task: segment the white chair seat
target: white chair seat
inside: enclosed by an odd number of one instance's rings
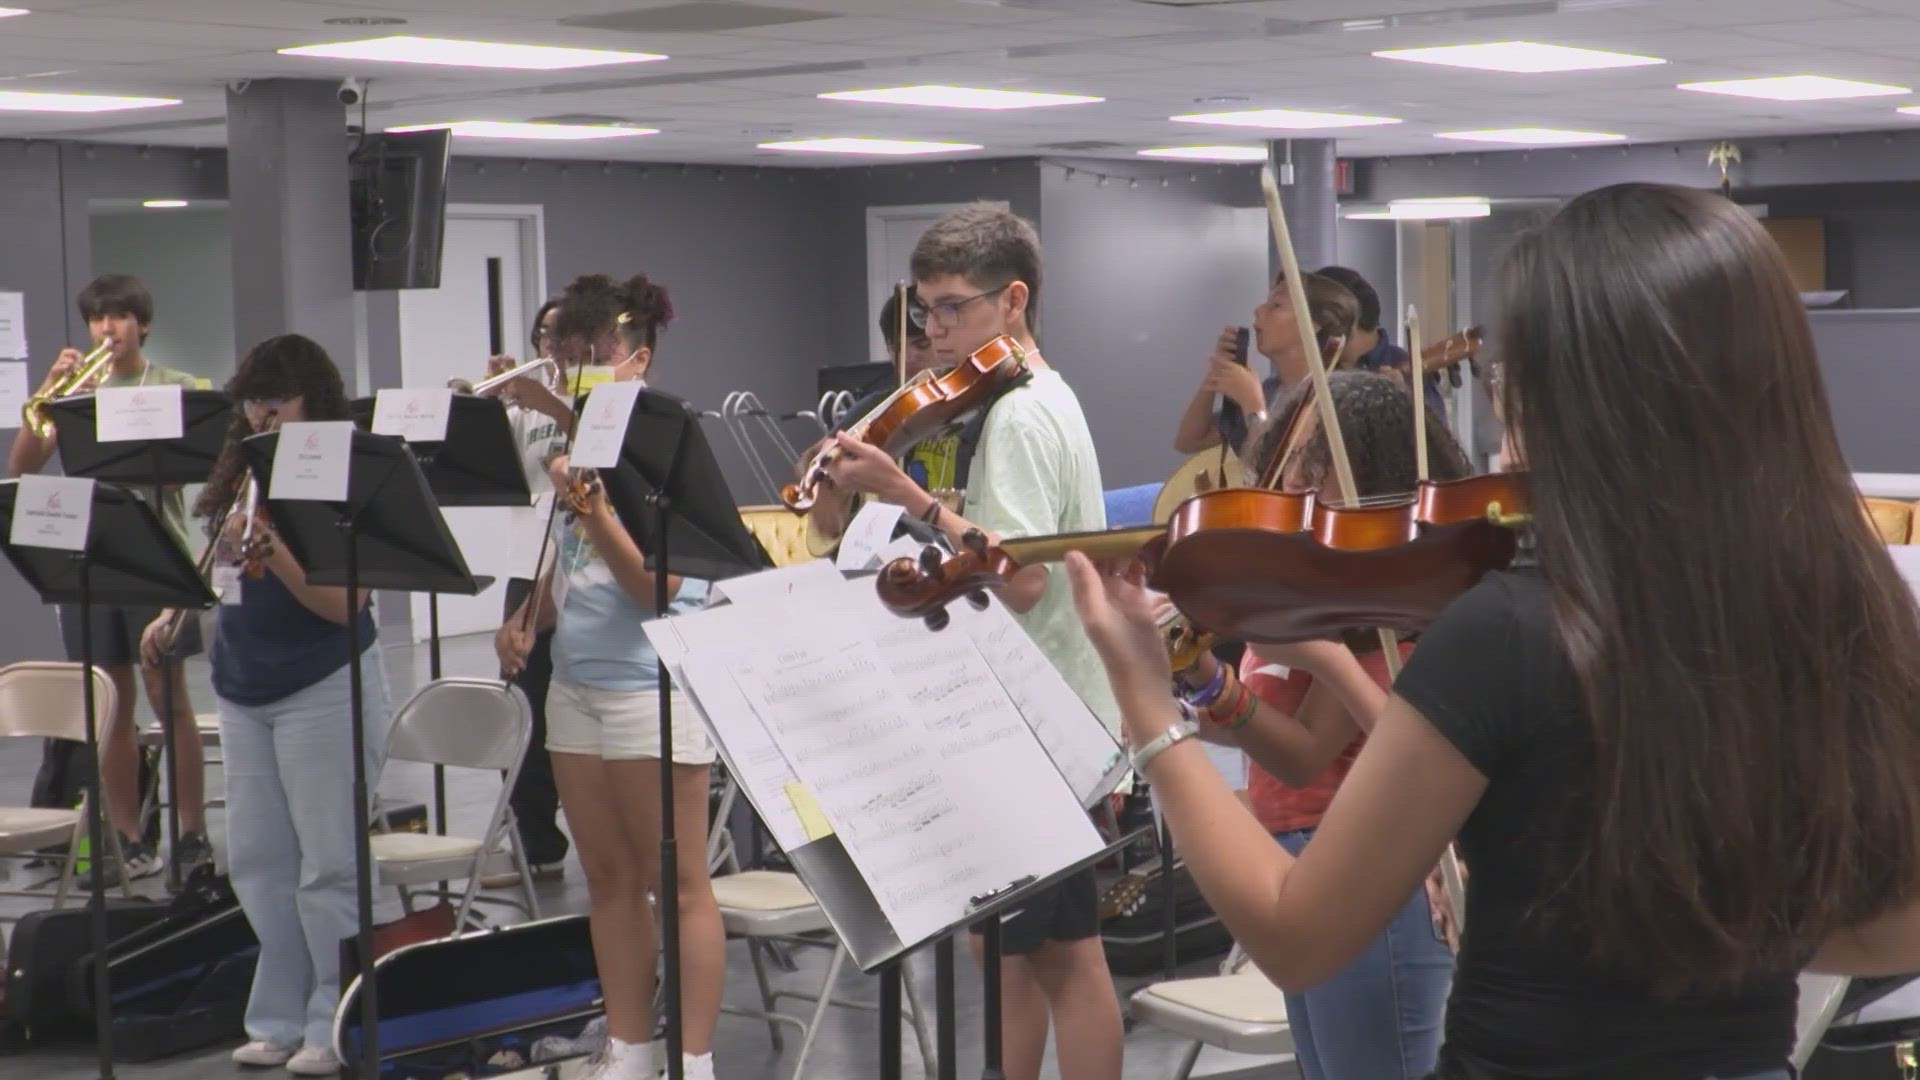
[[[831,923],[809,890],[792,873],[765,871],[748,871],[713,878],[712,883],[726,933],[753,937],[795,935],[830,929]]]
[[[81,816],[79,811],[53,808],[0,807],[0,853],[22,853],[69,840]]]
[[[1137,993],[1132,1000],[1131,1011],[1137,1020],[1232,1052],[1254,1054],[1286,1054],[1294,1050],[1282,992],[1252,966],[1236,974],[1156,983]]]
[[[469,858],[482,846],[479,840],[455,836],[445,836],[412,832],[400,832],[374,835],[370,841],[371,850],[376,861],[384,863],[411,863]]]

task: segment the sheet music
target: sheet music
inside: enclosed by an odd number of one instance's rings
[[[803,563],[756,572],[713,583],[711,589],[716,604],[722,601],[741,603],[772,601],[776,603],[786,596],[817,589],[838,587],[844,579],[829,560],[815,559]]]
[[[686,693],[717,743],[727,751],[730,771],[752,801],[780,849],[791,852],[809,841],[805,822],[787,794],[789,784],[800,780],[756,713],[730,680],[719,680],[697,686],[687,675],[686,662],[692,651],[724,648],[751,632],[754,622],[767,618],[764,611],[749,607],[725,606],[677,617],[649,620],[643,628],[676,686]]]
[[[900,660],[909,636],[899,635],[870,650],[871,638],[858,627],[818,609],[813,616],[784,626],[777,643],[740,640],[729,649],[689,655],[685,669],[695,689],[730,679],[760,717],[799,778],[814,795],[902,941],[915,943],[966,918],[971,897],[988,895],[1024,878],[1049,874],[1100,850],[1100,836],[1002,688],[967,671],[971,664],[929,658],[923,634],[919,665],[910,667]]]
[[[1091,807],[1115,788],[1128,767],[1119,744],[1027,635],[1007,609],[995,600],[982,612],[963,602],[949,605],[949,628],[938,632],[928,631],[920,620],[896,616],[880,603],[871,577],[850,580],[837,591],[814,598],[823,605],[830,604],[837,618],[861,625],[886,653],[908,666],[924,666],[944,653],[947,664],[982,665],[1003,689],[1084,806]],[[955,653],[949,635],[965,635],[974,649]],[[980,678],[977,665],[971,677]]]
[[[1897,568],[1912,589],[1920,597],[1920,546],[1912,545],[1889,545],[1888,550]]]

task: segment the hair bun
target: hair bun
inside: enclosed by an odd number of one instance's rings
[[[670,323],[674,315],[672,304],[666,288],[662,285],[653,282],[644,273],[633,276],[626,284],[624,290],[627,297],[629,314],[636,320],[648,325],[663,327]]]

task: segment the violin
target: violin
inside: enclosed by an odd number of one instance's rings
[[[916,375],[845,431],[847,435],[896,455],[953,423],[980,406],[997,391],[1026,374],[1026,355],[1019,343],[1004,335],[994,338],[953,369],[937,375],[930,371]],[[804,513],[813,507],[822,486],[830,481],[825,468],[833,459],[833,443],[826,443],[807,464],[798,483],[784,486],[780,501],[795,513]]]
[[[1425,374],[1432,374],[1460,363],[1475,360],[1484,345],[1484,331],[1482,326],[1473,326],[1430,344],[1421,349],[1421,359]]]
[[[593,498],[601,492],[603,485],[596,469],[584,468],[571,471],[567,488],[555,494],[575,516],[584,516],[590,511]]]

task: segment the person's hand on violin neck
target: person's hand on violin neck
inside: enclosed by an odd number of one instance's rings
[[[1172,673],[1152,596],[1144,586],[1145,570],[1136,559],[1095,562],[1079,551],[1069,552],[1065,561],[1078,613],[1103,662],[1122,713],[1128,744],[1138,748],[1158,736],[1179,717],[1171,695]]]
[[[833,450],[825,466],[826,474],[836,488],[903,507],[911,514],[924,510],[932,497],[907,475],[885,450],[841,432],[833,436]]]

